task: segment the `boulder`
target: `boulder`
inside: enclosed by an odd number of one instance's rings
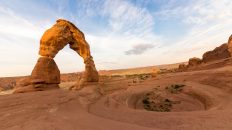
[[[203,54],[203,59],[201,60],[205,63],[218,60],[223,59],[230,57],[230,53],[228,49],[228,44],[226,43],[224,44],[223,44],[220,46],[215,48],[214,50],[210,51],[207,52]]]
[[[194,67],[199,65],[203,62],[202,61],[200,58],[192,57],[194,58],[190,58],[188,63],[188,67]]]
[[[188,66],[185,64],[180,64],[178,68],[178,71],[185,71],[186,70]]]

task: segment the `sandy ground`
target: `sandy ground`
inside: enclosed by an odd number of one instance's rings
[[[107,77],[101,78],[101,82],[97,85],[88,86],[78,91],[69,91],[64,89],[18,94],[0,95],[0,129],[3,130],[232,130],[232,65],[226,66],[212,69],[196,71],[162,74],[155,77],[150,77],[145,79],[120,77]],[[169,98],[180,102],[172,106],[171,112],[160,112],[148,111],[143,108],[142,100],[145,94],[159,88],[159,92],[165,91],[165,87],[173,84],[182,84],[186,85],[180,93],[165,95]],[[60,85],[67,88],[71,83]]]

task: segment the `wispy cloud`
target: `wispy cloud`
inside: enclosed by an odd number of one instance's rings
[[[144,53],[148,50],[153,48],[155,46],[152,44],[138,44],[134,46],[133,47],[133,48],[127,51],[125,51],[125,54],[128,55],[139,55]]]
[[[195,0],[190,2],[185,5],[181,4],[174,6],[168,4],[159,11],[154,13],[155,16],[160,16],[162,21],[170,20],[174,19],[178,19],[180,23],[186,26],[189,31],[183,35],[178,41],[172,42],[168,47],[164,47],[166,50],[164,55],[170,56],[174,59],[179,59],[175,61],[186,60],[191,57],[196,56],[201,57],[204,52],[214,48],[225,42],[232,32],[231,30],[232,26],[232,1],[228,0],[217,1],[213,0]],[[180,55],[174,55],[178,53]],[[175,0],[174,1],[178,2]]]
[[[113,0],[107,0],[104,4],[102,13],[110,18],[109,19],[109,24],[113,32],[120,33],[123,35],[134,35],[144,37],[144,36],[153,34],[153,31],[152,31],[154,24],[154,20],[152,16],[149,11],[144,8],[137,7],[131,3],[127,1],[121,0],[111,1]]]
[[[0,76],[20,75],[25,74],[30,74],[30,72],[36,60],[38,48],[38,44],[36,44],[39,40],[36,36],[40,36],[42,32],[40,27],[37,27],[32,24],[26,20],[17,15],[9,9],[7,8],[0,7],[0,60]]]

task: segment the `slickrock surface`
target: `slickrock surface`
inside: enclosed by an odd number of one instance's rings
[[[78,91],[72,91],[60,89],[27,93],[22,94],[0,95],[0,129],[3,130],[87,130],[232,130],[232,94],[232,60],[227,60],[228,64],[223,62],[223,66],[217,67],[219,63],[209,64],[217,68],[184,72],[159,74],[155,77],[150,77],[138,75],[133,77],[119,76],[108,76],[100,77],[100,84],[92,84],[85,87]],[[169,112],[165,112],[149,111],[144,108],[144,96],[151,93],[154,94],[149,96],[162,96],[156,99],[164,98],[166,102],[173,103]],[[176,92],[169,87],[177,84],[186,86]]]

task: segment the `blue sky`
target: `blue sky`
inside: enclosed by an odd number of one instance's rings
[[[205,51],[210,50],[223,43],[227,42],[228,37],[232,34],[232,0],[136,0],[22,0],[0,0],[0,76],[5,76],[28,75],[30,74],[38,58],[39,41],[44,31],[53,25],[58,18],[63,18],[72,22],[85,33],[88,42],[98,70],[126,68],[164,64],[186,61],[191,57],[201,57]],[[84,69],[83,60],[73,51],[66,46],[55,58],[58,66],[62,73],[80,71]]]

